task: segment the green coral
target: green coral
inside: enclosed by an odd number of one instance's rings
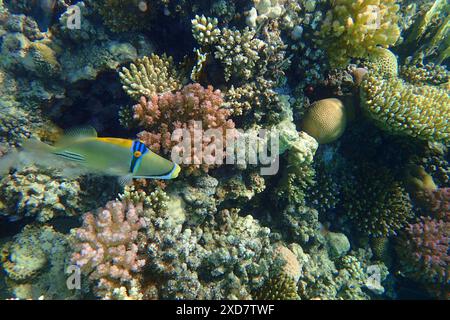
[[[173,62],[173,58],[169,57],[164,54],[160,57],[153,53],[151,56],[138,59],[127,68],[123,67],[119,75],[123,85],[123,89],[134,99],[138,100],[142,95],[150,99],[153,95],[176,90],[181,88],[181,81],[180,76]]]
[[[275,276],[271,277],[266,281],[264,285],[254,296],[259,300],[299,300],[300,298],[297,292],[297,286],[295,280],[288,276],[282,273],[282,274]]]
[[[400,35],[398,23],[399,17],[397,13],[399,8],[395,0],[362,0],[358,1],[350,0],[336,0],[332,2],[332,7],[327,13],[320,32],[321,40],[318,41],[324,49],[326,49],[331,64],[337,66],[344,66],[349,62],[350,58],[364,58],[378,46],[387,47],[396,43]]]
[[[448,120],[450,112],[450,98],[448,90],[437,87],[425,85],[420,86],[409,84],[398,78],[394,77],[387,79],[381,77],[374,74],[367,74],[361,85],[361,102],[364,112],[381,128],[391,133],[410,136],[418,138],[422,140],[439,141],[450,141],[450,124]]]
[[[368,59],[369,61],[369,66],[370,70],[384,77],[396,77],[398,74],[398,64],[396,56],[389,50],[384,48],[375,48],[370,54]]]
[[[345,179],[342,191],[342,210],[359,231],[365,234],[374,237],[381,237],[396,234],[396,232],[404,227],[413,216],[411,200],[403,185],[393,177],[393,173],[386,168],[368,164],[364,164],[354,170],[353,175]],[[377,175],[371,175],[374,171]]]
[[[90,2],[96,12],[100,14],[106,26],[109,27],[112,31],[117,32],[140,31],[148,28],[149,22],[149,17],[150,19],[155,8],[148,8],[148,1],[132,0],[94,0]],[[142,7],[142,3],[146,5]]]

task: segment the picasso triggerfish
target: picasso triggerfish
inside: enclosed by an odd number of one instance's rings
[[[60,162],[54,167],[64,167],[64,164],[68,164],[72,168],[81,168],[83,172],[104,175],[118,176],[121,184],[126,186],[133,178],[156,179],[172,179],[177,177],[180,171],[179,165],[163,158],[147,148],[145,144],[138,140],[104,137],[98,137],[95,129],[89,127],[87,128],[80,128],[71,130],[65,134],[52,146],[46,144],[38,140],[34,139],[27,140],[24,144],[24,152],[31,154],[35,157],[39,157],[46,158],[45,163],[52,165],[52,160],[49,164],[49,159]],[[40,161],[32,161],[38,163]]]

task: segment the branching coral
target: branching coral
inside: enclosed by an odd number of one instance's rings
[[[245,81],[253,77],[256,71],[257,63],[260,58],[260,54],[262,50],[266,45],[263,41],[256,38],[255,31],[245,27],[243,31],[227,29],[222,29],[220,37],[216,46],[215,58],[219,60],[224,67],[225,76],[225,80],[228,81],[232,78],[234,78]]]
[[[259,300],[299,300],[300,298],[297,292],[297,286],[295,281],[291,278],[284,274],[280,274],[269,278],[264,285],[256,294],[256,298]]]
[[[400,35],[400,31],[397,23],[399,18],[397,14],[399,7],[394,0],[362,0],[358,1],[348,0],[336,0],[332,2],[332,8],[328,11],[320,33],[322,38],[320,41],[321,46],[326,49],[330,62],[334,65],[338,65],[343,66],[347,64],[350,58],[361,58],[365,57],[378,46],[387,47],[396,43]]]
[[[412,205],[408,194],[400,182],[395,180],[391,171],[382,167],[376,167],[372,165],[363,165],[355,170],[354,175],[345,181],[342,190],[342,210],[350,219],[360,232],[373,237],[378,237],[395,234],[406,225],[409,219],[412,218]],[[366,174],[369,172],[377,172],[377,176]]]
[[[425,64],[421,63],[417,65],[412,63],[404,65],[400,68],[400,74],[402,78],[413,84],[444,85],[450,81],[450,73],[445,66],[441,65],[436,65],[432,63]]]
[[[450,262],[449,250],[450,236],[450,224],[448,221],[438,220],[428,217],[421,217],[420,222],[408,226],[405,230],[402,236],[398,241],[397,252],[399,256],[402,270],[410,277],[425,284],[431,291],[445,299],[448,298],[450,274],[448,266]]]
[[[191,21],[192,25],[192,31],[193,35],[196,40],[202,47],[212,45],[216,43],[221,35],[221,31],[217,28],[218,22],[217,18],[204,17],[204,15],[200,16],[196,15],[195,18]]]
[[[129,69],[123,67],[119,75],[123,84],[123,89],[133,98],[137,100],[142,96],[149,98],[155,95],[179,89],[181,86],[181,82],[179,74],[174,65],[172,57],[168,57],[164,54],[160,57],[154,54],[150,56],[139,59],[130,65]]]
[[[112,31],[117,32],[138,31],[149,27],[149,18],[151,18],[155,8],[148,8],[148,1],[132,0],[95,0],[90,2],[94,8],[102,17],[104,22]]]
[[[448,121],[450,113],[450,96],[447,90],[432,86],[423,85],[419,86],[408,84],[397,77],[386,79],[370,74],[365,77],[361,87],[361,96],[362,108],[371,119],[381,128],[395,134],[405,135],[415,137],[423,140],[438,141],[450,141],[450,125]]]
[[[74,231],[75,238],[74,253],[72,257],[73,263],[80,268],[83,273],[89,274],[89,279],[96,282],[95,292],[101,298],[111,298],[115,289],[128,286],[128,292],[132,291],[132,280],[145,264],[145,260],[138,256],[139,246],[143,246],[139,242],[138,233],[140,229],[145,228],[146,224],[143,215],[143,207],[142,203],[135,205],[126,202],[112,201],[103,208],[98,209],[96,213],[87,213],[84,217],[83,226]]]
[[[184,87],[182,90],[175,93],[166,93],[159,96],[153,96],[150,101],[142,97],[139,104],[133,107],[134,113],[134,117],[146,131],[140,133],[140,138],[155,151],[161,150],[165,153],[169,153],[176,144],[181,150],[176,149],[186,157],[186,161],[193,165],[192,169],[199,168],[201,163],[203,169],[207,170],[209,164],[203,163],[202,158],[198,158],[207,147],[214,144],[214,140],[204,139],[200,141],[195,140],[198,135],[194,135],[194,130],[220,129],[225,136],[226,130],[234,128],[234,124],[232,120],[228,119],[230,111],[222,107],[223,102],[220,90],[214,90],[211,86],[204,88],[199,84],[192,84]],[[172,140],[171,135],[175,129],[186,129],[191,134],[191,150],[184,148],[181,142],[183,137],[181,136]],[[199,144],[202,145],[202,150],[195,150]]]

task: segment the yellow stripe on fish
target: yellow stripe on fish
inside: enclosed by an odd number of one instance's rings
[[[176,178],[180,171],[180,167],[176,164],[159,156],[147,148],[141,141],[127,139],[107,137],[98,137],[95,129],[89,127],[70,130],[68,133],[61,137],[54,146],[50,146],[38,141],[34,142],[28,143],[28,147],[36,151],[45,152],[49,153],[61,159],[75,163],[92,173],[98,173],[108,175],[119,176],[121,184],[125,184],[134,178],[171,179]]]

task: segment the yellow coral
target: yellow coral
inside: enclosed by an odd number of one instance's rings
[[[402,80],[396,77],[386,79],[369,73],[365,78],[361,85],[361,104],[364,111],[380,128],[395,134],[406,135],[429,141],[442,141],[446,142],[450,141],[450,124],[448,120],[450,117],[450,98],[448,90],[437,87],[426,85],[418,86],[406,83]]]
[[[377,48],[377,46],[387,47],[396,43],[400,35],[400,31],[397,23],[399,19],[397,13],[400,7],[396,4],[396,0],[333,0],[332,9],[328,11],[323,25],[320,31],[321,38],[319,42],[327,51],[330,61],[333,66],[343,66],[347,64],[350,58],[362,58]]]
[[[388,77],[394,76],[394,77],[398,75],[398,65],[396,56],[389,50],[384,48],[377,48],[369,55],[369,66],[371,70],[383,76]]]
[[[133,98],[137,100],[142,96],[149,98],[156,94],[164,93],[164,92],[176,90],[181,88],[181,79],[174,65],[172,57],[168,57],[164,54],[160,57],[153,53],[151,56],[140,59],[130,65],[130,70],[124,67],[119,74],[123,85],[123,89]]]
[[[324,144],[332,142],[339,138],[345,130],[347,122],[347,114],[344,105],[340,100],[334,98],[330,98],[317,101],[311,105],[304,118],[302,124],[302,130],[304,131],[317,140],[320,144]]]

